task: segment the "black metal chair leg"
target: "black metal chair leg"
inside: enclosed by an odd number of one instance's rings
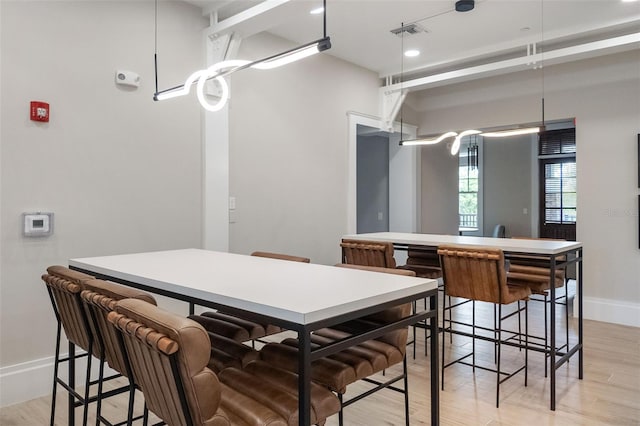
[[[54,426],[55,418],[56,405],[57,385],[57,380],[59,368],[60,350],[61,324],[58,321],[57,328],[56,347],[55,352],[54,367],[53,382],[52,397],[52,401],[50,421],[50,426]]]
[[[406,354],[403,360],[404,387],[405,410],[406,426],[410,426],[409,400],[409,394],[408,396],[409,391],[408,384],[408,371],[407,367]]]
[[[497,370],[496,377],[497,375],[496,386],[496,408],[499,408],[499,398],[500,384],[501,348],[501,333],[502,311],[502,305],[498,303],[498,317],[497,344]]]
[[[525,337],[524,335],[525,341],[525,387],[527,386],[528,378],[528,352],[529,348],[528,343],[529,343],[528,336],[528,300],[524,300],[525,306],[525,311],[524,309],[525,318]]]
[[[96,426],[100,426],[101,422],[101,415],[102,393],[103,389],[104,367],[104,355],[102,355],[100,361],[99,373],[98,386],[97,397],[96,406],[97,404],[96,413]]]
[[[548,318],[547,305],[548,303],[546,291],[544,297],[544,344],[545,350],[544,354],[545,358],[544,367],[545,365],[544,375],[545,379],[548,375],[548,366],[549,358],[547,352],[549,348],[548,341]]]
[[[343,395],[340,393],[338,393],[338,397],[340,404],[340,410],[338,414],[339,418],[339,426],[344,426],[343,411]]]
[[[476,351],[475,346],[476,328],[475,323],[476,325],[475,316],[475,300],[472,300],[472,370],[475,374],[476,359],[475,355]]]
[[[93,343],[90,341],[89,345],[89,349],[87,359],[87,364],[85,384],[85,389],[83,405],[83,416],[82,425],[86,426],[88,421],[88,414],[89,400],[91,377],[91,372],[92,350]]]

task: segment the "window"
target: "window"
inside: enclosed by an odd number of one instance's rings
[[[546,223],[563,224],[575,224],[576,220],[576,163],[575,158],[566,158],[568,159],[546,160],[543,161],[544,173],[544,219]]]
[[[577,193],[575,128],[570,129],[554,130],[547,131],[540,134],[539,152],[541,197],[540,202],[540,236],[546,238],[560,238],[570,240],[575,240],[575,227],[577,216]]]
[[[466,141],[462,140],[459,158],[459,170],[458,175],[459,183],[459,231],[466,231],[477,230],[479,226],[478,214],[479,210],[479,194],[480,182],[479,157],[479,150],[477,138],[470,138]]]

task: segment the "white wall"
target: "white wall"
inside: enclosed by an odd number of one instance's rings
[[[491,236],[496,225],[501,224],[505,226],[507,236],[532,237],[530,216],[532,209],[532,162],[531,157],[533,140],[530,134],[505,138],[483,138],[483,152],[482,156],[483,168],[483,236]]]
[[[585,317],[640,326],[640,252],[638,248],[637,173],[637,135],[640,131],[640,51],[629,52],[545,68],[545,102],[547,120],[576,117],[578,193],[577,239],[584,243],[585,302]],[[419,134],[434,133],[451,129],[479,128],[540,120],[541,77],[540,71],[529,71],[425,91],[415,105],[423,113],[419,125]]]
[[[275,251],[306,256],[316,263],[333,264],[340,260],[339,240],[347,229],[347,155],[348,129],[347,110],[376,115],[378,106],[377,92],[379,81],[376,74],[327,55],[322,54],[270,71],[247,70],[232,75],[230,114],[230,195],[236,197],[235,221],[230,228],[230,252],[249,253],[255,250]],[[273,36],[260,34],[243,41],[237,57],[245,59],[257,59],[291,48],[292,44]]]
[[[444,234],[457,235],[459,226],[458,173],[458,157],[450,156],[450,148],[445,144],[430,145],[421,147],[421,214],[421,232],[432,234]],[[418,134],[425,134],[419,130]]]
[[[45,287],[39,278],[49,264],[66,264],[69,258],[185,247],[200,247],[202,237],[200,108],[195,98],[153,103],[154,1],[61,1],[49,2],[1,1],[1,15],[1,201],[1,262],[0,377],[3,406],[18,397],[19,389],[7,390],[15,377],[36,396],[40,378],[47,384],[43,393],[50,393],[50,371],[45,368],[54,352],[55,320]],[[178,85],[189,73],[202,65],[201,30],[208,24],[198,9],[182,2],[159,2],[159,51],[160,85]],[[45,239],[27,239],[21,236],[20,213],[37,210],[55,212],[55,235]],[[114,72],[121,67],[141,74],[142,84],[136,91],[115,87]],[[50,123],[36,124],[28,119],[30,100],[42,100],[51,104]],[[32,369],[30,375],[17,375],[23,364]]]

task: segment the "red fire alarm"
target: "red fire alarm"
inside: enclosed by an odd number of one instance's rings
[[[30,119],[33,121],[45,122],[49,122],[49,111],[50,107],[48,103],[37,101],[31,101],[30,106],[31,104],[30,111]]]

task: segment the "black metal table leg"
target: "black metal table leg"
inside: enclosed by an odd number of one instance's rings
[[[556,318],[555,314],[556,310],[555,278],[556,260],[556,256],[552,254],[550,261],[550,307],[550,360],[549,360],[551,368],[550,369],[550,409],[555,412],[556,402]]]
[[[434,315],[429,319],[431,354],[430,364],[431,398],[431,425],[439,425],[439,382],[438,337],[438,293],[437,291],[429,298],[430,302],[430,309]]]
[[[310,384],[311,378],[311,360],[310,331],[305,327],[298,331],[298,339],[299,343],[298,356],[298,390],[299,420],[298,425],[305,426],[311,425],[311,418],[310,414],[311,410]]]
[[[577,268],[577,275],[578,309],[578,334],[579,356],[579,379],[582,380],[584,375],[583,370],[583,355],[584,351],[583,340],[583,279],[582,262],[583,250],[584,249],[580,248],[577,253],[579,258]]]

